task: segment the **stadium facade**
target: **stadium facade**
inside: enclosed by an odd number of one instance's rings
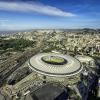
[[[78,82],[80,79],[80,74],[83,68],[83,67],[80,62],[80,61],[75,58],[68,55],[66,55],[55,53],[41,53],[39,54],[38,54],[30,58],[29,63],[28,63],[30,68],[34,71],[32,72],[35,72],[39,77],[47,82],[50,81],[54,81],[58,82],[56,81],[64,82],[64,84],[72,84]],[[70,78],[70,80],[68,79]],[[66,81],[67,79],[67,83]],[[68,81],[69,80],[69,83]]]

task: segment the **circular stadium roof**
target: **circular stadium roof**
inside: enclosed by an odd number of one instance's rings
[[[82,69],[81,63],[76,59],[68,55],[59,54],[53,53],[41,53],[39,54],[38,54],[32,57],[29,61],[29,67],[33,70],[41,74],[49,75],[50,76],[54,76],[61,77],[74,75],[79,73]]]

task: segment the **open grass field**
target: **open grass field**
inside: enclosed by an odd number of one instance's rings
[[[62,64],[66,62],[67,61],[63,58],[55,56],[44,56],[46,57],[42,57],[42,60],[47,63],[54,64]]]

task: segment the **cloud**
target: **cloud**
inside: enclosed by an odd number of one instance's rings
[[[8,23],[8,20],[6,19],[0,18],[0,26],[4,26],[7,21]]]
[[[5,19],[0,19],[0,22],[7,22],[9,20]]]
[[[69,17],[74,16],[76,15],[70,12],[67,12],[55,7],[50,6],[41,4],[39,3],[32,3],[32,4],[24,2],[0,2],[0,10],[13,11],[28,12],[34,12],[43,14],[52,16],[56,16]]]
[[[5,30],[11,27],[9,25],[9,20],[5,18],[0,18],[0,30]]]

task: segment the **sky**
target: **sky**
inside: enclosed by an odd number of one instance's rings
[[[36,29],[69,29],[86,28],[92,28],[96,29],[100,28],[100,0],[0,0],[0,30],[4,30],[2,31],[9,30],[19,30]]]

